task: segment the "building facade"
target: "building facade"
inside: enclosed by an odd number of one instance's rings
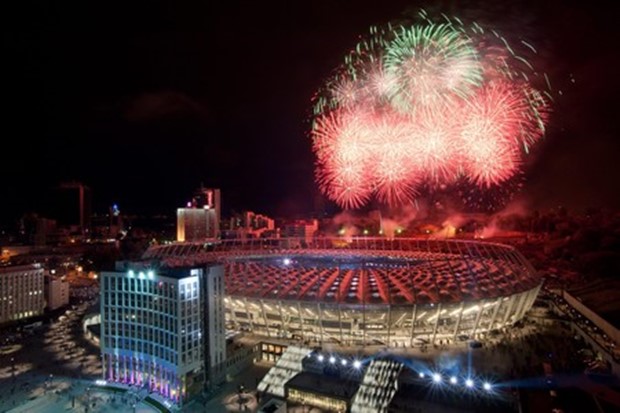
[[[296,238],[302,240],[307,243],[310,243],[317,232],[319,228],[319,224],[317,219],[310,220],[298,220],[286,223],[283,227],[282,236],[286,238]]]
[[[193,396],[199,394],[218,378],[225,361],[224,309],[218,307],[223,301],[223,270],[221,266],[194,268],[159,269],[143,263],[125,264],[122,271],[102,272],[101,289],[101,311],[102,325],[101,344],[104,378],[109,381],[144,386],[175,403],[182,404]]]
[[[32,264],[28,265],[24,265],[0,267],[0,324],[2,323],[24,319],[42,314],[44,309],[44,270],[41,264]]]
[[[177,241],[181,242],[190,241],[200,241],[216,239],[219,235],[220,230],[221,210],[221,198],[219,189],[200,188],[196,192],[192,200],[188,202],[186,208],[177,208]]]
[[[242,213],[233,215],[228,222],[227,232],[228,238],[258,238],[266,236],[274,237],[277,233],[275,225],[275,220],[265,215],[255,213],[251,211],[245,211]]]
[[[54,310],[61,307],[68,305],[70,296],[69,287],[70,289],[69,283],[59,278],[47,277],[45,281],[45,297],[47,305],[48,310]]]

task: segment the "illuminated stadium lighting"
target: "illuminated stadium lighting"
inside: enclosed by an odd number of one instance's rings
[[[283,260],[283,264],[288,266],[289,265],[290,265],[292,261],[291,260],[290,258],[284,258]]]
[[[472,380],[468,378],[468,379],[465,380],[465,383],[466,387],[471,388],[475,385],[474,384],[473,380]]]
[[[337,359],[333,356],[332,355],[329,359],[329,361],[331,364],[335,364],[336,360]]]
[[[453,376],[450,379],[450,383],[453,384],[457,384],[457,377]]]
[[[424,378],[425,376],[426,375],[422,372],[420,372],[419,375],[420,378]]]
[[[468,314],[472,312],[479,311],[480,307],[478,305],[474,305],[474,306],[468,308],[463,311],[462,314],[464,315]]]
[[[489,391],[493,388],[492,387],[490,383],[488,382],[484,382],[483,385],[484,390]]]
[[[357,369],[361,368],[361,362],[359,360],[355,360],[353,363],[353,367]]]
[[[320,354],[317,358],[319,362],[323,362],[324,360],[324,356]]]
[[[441,375],[438,373],[434,373],[432,377],[434,383],[440,383],[442,380]]]
[[[147,274],[149,279],[153,279],[154,277],[154,272],[152,271],[148,271],[148,273]]]
[[[347,361],[346,359],[342,359],[341,362],[342,365],[345,366],[347,365]]]

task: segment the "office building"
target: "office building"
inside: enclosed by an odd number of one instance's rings
[[[192,200],[187,203],[186,208],[177,208],[177,241],[184,242],[203,241],[216,239],[219,235],[220,230],[221,208],[221,198],[219,189],[198,188]]]
[[[104,379],[109,381],[143,386],[180,405],[223,378],[225,364],[225,339],[223,298],[224,290],[223,267],[218,265],[199,268],[178,268],[172,269],[158,268],[145,263],[120,263],[118,272],[102,272],[101,287],[101,312],[102,324],[101,347],[103,362]]]
[[[44,304],[44,296],[43,292],[44,276],[44,268],[39,264],[32,264],[28,265],[21,265],[0,267],[0,324],[6,322],[15,321],[43,314]]]

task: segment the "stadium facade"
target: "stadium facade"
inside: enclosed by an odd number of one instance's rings
[[[229,241],[210,244],[186,243],[153,247],[147,251],[144,258],[161,260],[167,266],[201,265],[211,262],[222,262],[225,267],[225,306],[227,327],[267,337],[294,339],[307,343],[323,344],[408,346],[430,344],[468,337],[476,337],[481,333],[511,325],[521,319],[532,306],[541,286],[541,278],[524,257],[514,247],[493,243],[457,240],[363,238],[347,239],[316,238],[309,242],[304,239]]]

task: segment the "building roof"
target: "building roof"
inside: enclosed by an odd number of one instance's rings
[[[472,259],[453,254],[421,253],[400,257],[369,255],[352,255],[344,259],[332,256],[309,256],[289,255],[242,259],[229,262],[226,271],[226,295],[284,300],[318,300],[322,302],[382,304],[403,304],[471,301],[510,295],[530,290],[540,284],[540,278],[524,266],[515,265],[514,262],[479,257]]]
[[[133,271],[138,277],[140,272],[148,276],[148,273],[152,271],[154,275],[177,279],[182,279],[191,276],[191,271],[194,269],[201,269],[210,266],[219,265],[216,263],[197,265],[179,266],[173,267],[163,266],[157,261],[143,260],[145,261],[116,261],[116,272],[126,272]]]
[[[286,383],[286,388],[293,388],[344,400],[348,402],[353,398],[359,387],[359,383],[343,379],[343,378],[308,372],[301,372]]]
[[[363,238],[348,240],[341,238],[318,238],[306,243],[295,242],[296,239],[283,238],[272,240],[226,241],[214,244],[174,244],[152,248],[146,252],[144,257],[162,259],[168,266],[181,266],[200,263],[227,262],[225,282],[227,295],[282,300],[302,300],[357,304],[414,304],[462,302],[503,297],[531,290],[541,284],[541,277],[520,253],[510,246],[485,242],[446,240]],[[282,265],[285,259],[291,264]]]
[[[35,264],[27,264],[0,266],[0,273],[12,273],[22,271],[30,271],[43,269],[42,265],[38,263],[33,263]]]

